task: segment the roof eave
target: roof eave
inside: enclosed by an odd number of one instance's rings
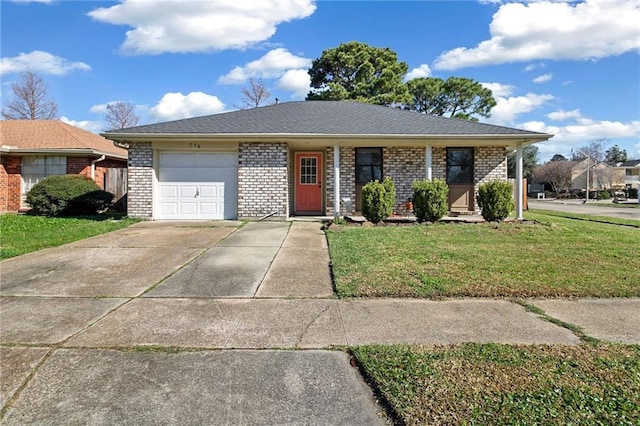
[[[203,140],[219,139],[230,140],[264,139],[262,140],[287,139],[393,139],[411,140],[420,139],[424,140],[461,139],[491,139],[520,140],[524,144],[539,142],[552,138],[553,134],[533,133],[511,134],[388,134],[329,134],[307,133],[190,133],[107,133],[100,133],[105,138],[120,142],[133,142],[176,139]]]
[[[53,148],[52,149],[44,148],[33,149],[29,148],[18,148],[3,146],[0,148],[0,152],[11,154],[44,155],[63,155],[67,156],[72,155],[90,155],[98,157],[104,156],[108,158],[116,159],[127,160],[127,155],[123,155],[92,149],[75,149]]]

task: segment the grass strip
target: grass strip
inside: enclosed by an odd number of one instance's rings
[[[601,424],[636,425],[640,420],[640,345],[586,344],[578,346],[546,345],[527,346],[469,343],[459,345],[437,346],[402,345],[377,345],[353,347],[350,351],[374,388],[390,408],[390,415],[397,423],[410,425],[437,424]]]
[[[548,210],[532,209],[528,212],[538,215],[542,215],[589,221],[600,223],[602,223],[640,228],[640,220],[628,219],[584,214],[580,213],[572,213]]]
[[[49,217],[11,214],[2,214],[0,218],[0,259],[6,259],[46,248],[58,246],[127,227],[139,221],[139,219],[126,218],[112,215],[104,215],[81,217],[59,217],[53,218]]]

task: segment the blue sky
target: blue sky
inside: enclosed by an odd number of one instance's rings
[[[546,160],[555,153],[569,154],[571,148],[581,146],[597,138],[609,138],[608,145],[618,144],[633,158],[640,158],[640,25],[640,0],[613,0],[504,2],[497,0],[477,1],[323,1],[299,0],[133,0],[109,1],[1,0],[1,52],[0,73],[3,104],[11,97],[11,84],[27,67],[38,72],[50,87],[62,120],[91,131],[103,131],[105,105],[121,99],[136,104],[141,124],[209,114],[236,109],[249,77],[262,79],[274,97],[283,101],[303,99],[308,91],[308,69],[312,60],[320,56],[323,50],[354,40],[394,50],[409,66],[408,78],[424,76],[474,78],[493,90],[498,103],[487,122],[555,134],[552,140],[540,145],[540,160]]]

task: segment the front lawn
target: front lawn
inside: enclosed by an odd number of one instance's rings
[[[640,423],[640,346],[628,346],[608,344],[572,346],[518,346],[470,343],[462,345],[437,347],[396,345],[354,347],[351,351],[365,375],[389,407],[394,420],[401,424],[415,425],[430,424],[539,424],[544,425],[589,424],[636,425]]]
[[[140,221],[136,219],[119,218],[115,216],[104,215],[76,218],[54,218],[39,216],[5,214],[0,216],[0,259],[5,259],[46,248],[53,247],[120,229]]]
[[[493,297],[585,297],[640,296],[640,273],[637,256],[640,228],[564,218],[529,212],[526,218],[536,220],[540,223],[462,224],[437,224],[426,226],[376,227],[372,228],[346,227],[327,231],[336,289],[339,297],[435,297],[462,296]]]

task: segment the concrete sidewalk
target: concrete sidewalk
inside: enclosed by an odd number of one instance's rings
[[[568,329],[556,325],[508,300],[462,299],[439,301],[402,299],[338,300],[333,295],[326,241],[319,222],[222,223],[168,223],[146,222],[106,235],[4,261],[0,286],[0,399],[3,424],[45,423],[276,424],[382,424],[385,420],[381,408],[346,354],[326,349],[332,346],[396,343],[439,344],[470,342],[489,342],[527,344],[580,344],[579,338]],[[589,299],[581,300],[529,300],[548,315],[583,328],[585,334],[602,340],[640,344],[640,299]]]

